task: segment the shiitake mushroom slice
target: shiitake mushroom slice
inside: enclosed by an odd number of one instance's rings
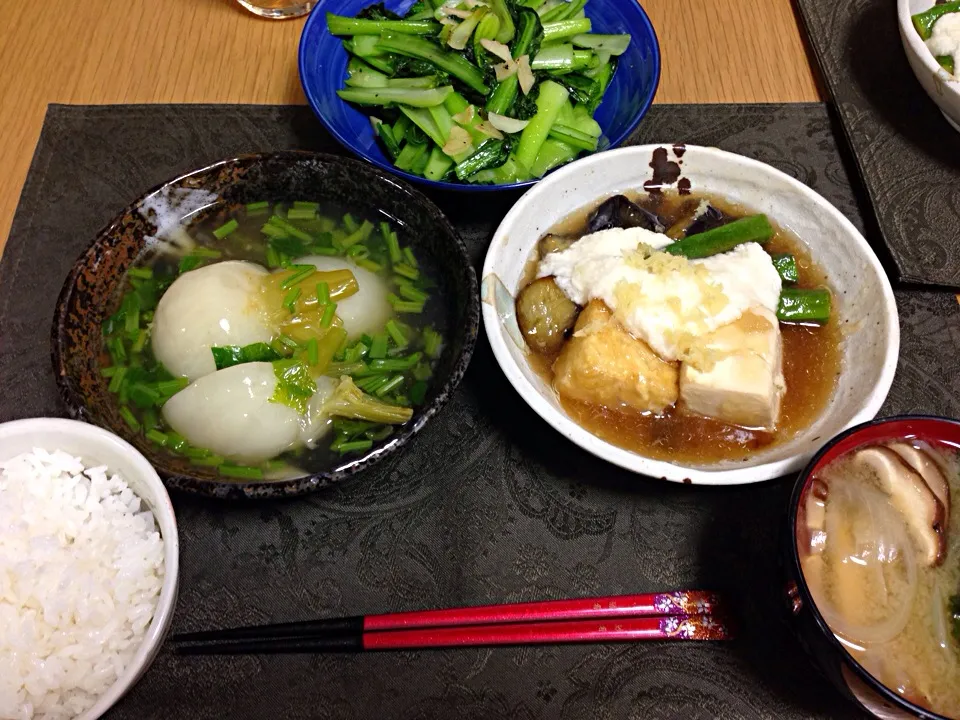
[[[871,469],[879,480],[881,488],[889,495],[891,503],[902,515],[911,534],[917,543],[921,561],[928,566],[936,566],[942,563],[946,549],[946,530],[944,522],[944,506],[920,475],[916,472],[894,451],[886,447],[874,446],[857,451],[852,458],[853,465]]]

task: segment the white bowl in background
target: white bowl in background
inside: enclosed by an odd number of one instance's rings
[[[937,105],[946,118],[955,129],[960,131],[960,80],[948,73],[941,67],[918,34],[912,23],[912,15],[922,12],[934,6],[936,0],[898,0],[897,7],[899,30],[904,50],[909,63],[917,79],[926,92]],[[955,68],[955,72],[960,72],[960,68]]]
[[[651,176],[650,164],[653,151],[661,147],[673,152],[670,145],[647,145],[619,149],[589,156],[548,175],[516,203],[497,229],[485,259],[481,292],[484,324],[497,361],[519,394],[538,414],[564,436],[600,458],[637,473],[666,480],[704,484],[741,484],[771,479],[800,470],[823,444],[845,429],[873,418],[886,398],[895,373],[899,348],[899,323],[892,289],[878,260],[861,234],[840,212],[807,186],[766,164],[717,149],[687,145],[682,157],[682,177],[690,181],[693,192],[709,192],[768,216],[783,228],[792,232],[809,248],[812,258],[825,271],[834,294],[837,317],[843,326],[841,375],[826,407],[811,425],[791,439],[758,452],[746,459],[698,465],[683,465],[645,457],[605,441],[585,430],[565,414],[553,389],[531,368],[526,358],[528,351],[514,315],[514,298],[539,238],[558,221],[613,194],[640,189]]]
[[[0,462],[37,448],[49,451],[61,450],[80,459],[86,467],[106,465],[109,473],[117,472],[141,500],[153,513],[164,543],[164,577],[154,616],[146,631],[142,644],[123,673],[88,711],[75,720],[95,720],[108,711],[142,676],[156,656],[172,621],[178,588],[179,545],[175,514],[168,494],[157,473],[143,455],[127,442],[107,431],[84,422],[55,418],[37,418],[0,423]]]

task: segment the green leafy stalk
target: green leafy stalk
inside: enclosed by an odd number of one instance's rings
[[[475,91],[485,95],[489,90],[484,80],[482,71],[459,54],[445,51],[435,44],[427,40],[409,35],[401,35],[389,33],[381,36],[377,44],[378,48],[386,51],[429,61],[452,75]]]
[[[380,105],[401,104],[413,107],[424,108],[441,105],[446,97],[453,91],[452,85],[443,87],[426,89],[381,87],[383,88],[349,88],[338,90],[337,94],[345,101],[363,105]]]
[[[547,43],[557,41],[578,35],[582,35],[590,32],[592,26],[589,18],[583,18],[581,19],[563,20],[558,22],[546,23],[543,26],[543,41]]]
[[[562,86],[550,80],[541,83],[537,103],[537,113],[522,132],[516,152],[517,161],[528,167],[532,167],[542,146],[547,139],[551,129],[561,108],[568,98],[569,92]]]
[[[332,35],[344,36],[365,35],[381,35],[385,33],[391,33],[413,35],[434,35],[440,30],[437,23],[429,21],[389,20],[374,20],[354,18],[336,15],[328,12],[326,16],[328,29]]]

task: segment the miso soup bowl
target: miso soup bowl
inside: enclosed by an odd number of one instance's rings
[[[493,238],[482,271],[481,295],[484,327],[499,365],[520,396],[560,434],[598,457],[638,474],[678,482],[720,485],[751,483],[799,472],[825,440],[876,415],[892,384],[899,350],[899,326],[893,291],[874,252],[850,221],[816,192],[779,170],[752,159],[713,148],[675,145],[646,145],[618,149],[584,158],[551,174],[524,195],[502,221]],[[566,415],[553,389],[528,363],[528,350],[515,319],[515,298],[539,238],[559,221],[614,194],[641,189],[653,179],[653,152],[665,153],[675,172],[664,186],[714,194],[768,216],[783,228],[792,231],[807,247],[814,261],[824,270],[834,294],[835,315],[843,330],[841,371],[831,398],[812,424],[788,440],[757,452],[745,459],[702,464],[683,464],[650,458],[601,440]]]
[[[442,409],[460,382],[471,357],[479,324],[479,305],[476,276],[461,237],[436,205],[410,186],[368,164],[336,156],[306,152],[284,151],[239,156],[187,173],[139,197],[104,228],[75,263],[64,284],[56,306],[52,330],[53,364],[61,397],[70,415],[113,431],[145,455],[170,488],[223,499],[254,499],[295,496],[313,492],[359,473],[404,448],[411,438]],[[160,197],[176,209],[173,225],[185,214],[193,222],[251,202],[327,201],[367,217],[389,219],[419,258],[434,268],[445,305],[448,334],[425,400],[406,424],[362,455],[347,458],[325,471],[287,479],[246,481],[219,477],[215,469],[202,467],[164,450],[127,425],[120,413],[120,405],[101,373],[101,360],[105,358],[101,324],[119,305],[117,293],[129,268],[135,264],[150,237],[158,234],[157,222],[171,222],[149,211]]]
[[[808,486],[817,472],[842,455],[857,448],[897,439],[916,439],[960,447],[960,420],[918,415],[882,418],[856,426],[838,435],[818,452],[799,476],[790,500],[788,520],[785,526],[781,557],[785,575],[785,598],[795,633],[803,646],[821,670],[843,695],[874,716],[888,720],[903,718],[947,719],[908,701],[882,684],[851,656],[831,630],[815,603],[801,570],[798,541],[798,520],[800,503]]]

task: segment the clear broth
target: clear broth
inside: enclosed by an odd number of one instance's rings
[[[260,230],[274,212],[279,212],[285,218],[292,205],[271,203],[269,210],[248,211],[243,205],[203,212],[184,219],[182,227],[198,247],[216,250],[220,257],[205,259],[204,265],[231,260],[248,261],[272,269],[267,254],[269,239]],[[330,470],[358,460],[390,442],[390,437],[375,441],[371,449],[344,456],[330,447],[333,437],[331,433],[321,438],[315,448],[299,448],[284,453],[263,466],[265,479],[286,479]],[[422,313],[394,313],[394,318],[412,328],[417,334],[429,325],[445,338],[448,328],[441,286],[432,279],[439,277],[429,257],[419,252],[416,259],[423,286],[431,288]],[[290,220],[292,224],[311,235],[316,241],[311,249],[328,243],[330,233],[344,232],[340,220],[349,211],[334,204],[319,203],[315,220]],[[181,255],[148,247],[132,267],[151,269],[155,275],[171,274],[176,278]],[[379,224],[386,221],[398,236],[401,247],[411,246],[410,239],[404,236],[404,228],[387,216],[366,218],[354,214],[355,221],[359,224],[368,219],[375,227],[367,244],[375,251],[370,260],[383,260],[382,254],[388,252],[380,236]],[[238,223],[237,229],[221,240],[213,232],[232,219]],[[111,306],[115,311],[123,297],[130,289],[129,279],[121,285]],[[191,469],[198,474],[216,473],[216,469],[202,464],[190,464]],[[376,273],[387,283],[391,282],[390,262],[381,262],[384,268]],[[101,367],[109,367],[113,362],[105,346],[101,359]],[[137,421],[144,422],[144,413],[130,404]],[[164,432],[168,431],[161,417],[156,428]],[[144,355],[153,358],[148,342]],[[407,352],[423,349],[412,343]],[[309,248],[303,255],[318,254]],[[167,450],[171,457],[184,458]],[[427,380],[428,396],[432,378]],[[413,382],[408,377],[407,386]]]

